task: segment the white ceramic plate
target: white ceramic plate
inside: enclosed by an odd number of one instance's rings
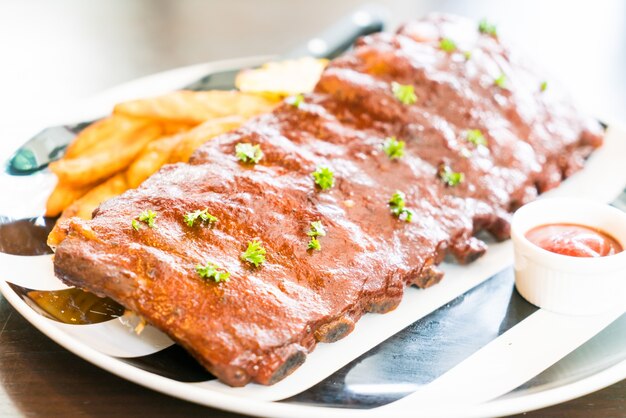
[[[242,388],[231,388],[212,380],[174,348],[170,339],[151,327],[137,338],[118,319],[90,325],[65,324],[41,315],[6,282],[32,289],[47,290],[66,288],[53,275],[50,255],[26,256],[0,254],[0,290],[10,303],[32,324],[62,346],[94,364],[121,377],[169,395],[210,406],[252,415],[277,416],[349,416],[381,413],[412,416],[497,416],[530,410],[565,401],[612,384],[626,377],[626,316],[614,312],[591,335],[611,324],[583,346],[552,366],[539,366],[538,376],[491,396],[427,405],[414,395],[446,372],[467,363],[466,359],[490,342],[496,346],[512,334],[506,330],[517,330],[522,339],[539,331],[540,326],[532,325],[531,319],[546,314],[528,305],[512,289],[512,254],[509,242],[491,245],[486,256],[469,266],[445,265],[446,279],[440,284],[428,290],[408,289],[404,301],[395,311],[385,315],[365,315],[351,335],[335,344],[320,344],[304,365],[291,376],[271,387],[252,385]],[[17,147],[46,126],[96,118],[109,112],[114,102],[171,91],[209,72],[258,65],[270,57],[255,57],[188,67],[151,76],[112,89],[71,109],[61,109],[54,118],[39,121],[19,132],[2,133],[4,138],[11,137],[15,140],[0,149],[0,161],[5,161]],[[590,160],[586,168],[551,194],[583,197],[610,202],[622,192],[626,179],[621,160],[626,154],[626,133],[611,127],[605,145]],[[54,184],[54,177],[45,171],[31,176],[17,177],[0,175],[1,196],[25,196],[19,199],[6,199],[0,202],[0,215],[14,219],[35,218],[41,214],[48,194]],[[177,366],[183,361],[189,376],[177,376],[169,370],[157,370],[150,359],[164,354]]]

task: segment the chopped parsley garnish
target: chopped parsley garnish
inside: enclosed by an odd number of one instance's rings
[[[401,102],[406,105],[414,104],[417,100],[417,97],[414,91],[414,87],[411,85],[403,85],[396,82],[392,82],[392,91],[395,97]]]
[[[326,231],[321,221],[315,221],[310,223],[310,229],[307,233],[308,236],[315,237],[322,236],[326,236]]]
[[[492,36],[497,38],[498,34],[497,33],[497,28],[495,24],[489,23],[486,19],[482,19],[479,23],[478,29],[480,33]]]
[[[445,184],[451,187],[456,186],[464,181],[464,174],[459,172],[454,172],[450,167],[446,165],[442,165],[439,172],[439,177],[443,180]]]
[[[253,145],[249,143],[238,143],[235,148],[235,152],[238,159],[245,163],[253,163],[255,164],[259,162],[263,156],[263,153],[259,145]]]
[[[261,242],[257,240],[249,241],[246,251],[241,254],[241,259],[252,264],[257,267],[266,261],[265,255],[267,251],[262,247]]]
[[[323,190],[329,189],[329,188],[333,187],[334,183],[334,173],[327,167],[318,167],[312,174],[313,177],[316,184]]]
[[[383,144],[383,149],[387,156],[391,159],[398,159],[404,156],[405,142],[401,140],[397,140],[395,136],[387,138]]]
[[[448,53],[450,53],[454,52],[457,48],[456,43],[449,38],[442,38],[440,42],[440,49]]]
[[[466,60],[470,60],[472,55],[472,52],[468,50],[469,51],[465,51],[463,54]]]
[[[402,191],[396,191],[392,196],[388,203],[390,207],[392,214],[402,220],[407,222],[411,222],[414,214],[412,210],[406,208],[405,195]]]
[[[499,87],[504,89],[505,88],[506,88],[507,79],[505,74],[503,72],[499,77],[494,80],[494,84]]]
[[[304,102],[304,95],[300,93],[294,96],[293,95],[293,99],[291,99],[289,103],[293,106],[297,108],[299,108],[302,103]]]
[[[307,248],[307,249],[312,250],[320,251],[321,250],[321,246],[319,240],[317,239],[318,238],[312,237],[308,243]]]
[[[151,210],[144,210],[139,214],[137,218],[132,220],[131,224],[134,230],[139,231],[140,227],[140,222],[146,223],[149,228],[156,228],[156,221],[157,213]]]
[[[191,212],[186,213],[183,218],[184,222],[190,227],[193,227],[196,220],[200,219],[201,222],[208,223],[215,223],[218,219],[214,216],[208,213],[208,207],[203,210],[198,210]]]
[[[392,212],[395,216],[399,215],[400,211],[405,208],[406,204],[405,199],[405,195],[404,193],[400,191],[396,191],[392,196],[388,203],[391,208]]]
[[[317,237],[326,235],[326,231],[323,226],[321,221],[315,221],[310,223],[310,229],[307,233],[308,236],[312,238],[309,240],[307,249],[312,250],[317,250],[317,251],[321,250],[321,245]]]
[[[222,269],[216,264],[209,261],[205,266],[198,264],[195,268],[197,273],[201,278],[206,279],[210,279],[217,283],[224,282],[228,281],[230,276],[229,272]]]
[[[466,132],[466,140],[476,146],[482,145],[483,146],[487,146],[487,141],[486,139],[480,130],[476,129],[471,129]]]
[[[547,81],[543,81],[540,85],[540,91],[543,92],[547,89],[548,84]]]

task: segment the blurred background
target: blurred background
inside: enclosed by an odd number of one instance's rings
[[[209,0],[1,0],[0,6],[0,129],[5,132],[12,127],[29,123],[33,116],[44,114],[64,104],[141,76],[177,67],[214,60],[244,56],[284,53],[366,1],[355,0],[235,0],[231,1]],[[552,0],[466,1],[388,0],[379,2],[390,10],[388,30],[393,30],[399,23],[435,10],[455,13],[479,19],[485,17],[496,23],[500,34],[516,44],[552,76],[568,86],[574,99],[587,111],[606,120],[626,123],[626,2],[615,0],[580,1]]]

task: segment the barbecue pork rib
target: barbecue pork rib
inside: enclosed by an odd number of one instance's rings
[[[464,264],[484,254],[487,245],[474,235],[484,229],[499,239],[508,238],[510,213],[582,167],[585,158],[603,142],[599,124],[581,116],[553,83],[546,85],[517,54],[506,48],[496,36],[480,33],[475,23],[451,16],[433,15],[403,26],[396,34],[379,34],[361,39],[353,51],[331,62],[314,91],[297,106],[288,100],[273,111],[203,145],[187,164],[167,165],[139,187],[101,205],[90,221],[71,219],[64,227],[68,237],[57,247],[54,262],[55,274],[65,282],[114,299],[172,337],[224,383],[238,387],[252,381],[268,385],[281,380],[302,364],[318,342],[333,342],[347,335],[365,312],[383,313],[396,308],[407,285],[430,287],[443,277],[437,266],[448,253]],[[267,251],[265,263],[256,268],[240,258],[249,241],[259,239]],[[217,283],[199,277],[194,266],[212,262],[231,273],[229,281]],[[238,143],[259,144],[264,155],[258,164],[244,164],[236,158],[235,148]],[[212,226],[183,223],[183,214],[205,208],[219,220]],[[311,173],[321,166],[334,171],[334,186],[326,191],[317,187]],[[318,237],[321,251],[307,250],[311,222],[321,221],[328,234]],[[156,211],[156,228],[131,228],[131,222],[144,210]],[[391,136],[406,143],[403,157],[391,159],[382,147]],[[393,215],[389,201],[396,191],[404,192],[408,211]],[[440,40],[450,38],[456,43],[455,51],[443,51]]]

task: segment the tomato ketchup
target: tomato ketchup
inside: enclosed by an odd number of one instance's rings
[[[576,257],[602,257],[612,255],[623,251],[622,245],[614,238],[608,234],[598,229],[582,225],[572,224],[548,224],[535,227],[528,231],[525,235],[527,239],[536,245],[548,251],[564,255]]]

